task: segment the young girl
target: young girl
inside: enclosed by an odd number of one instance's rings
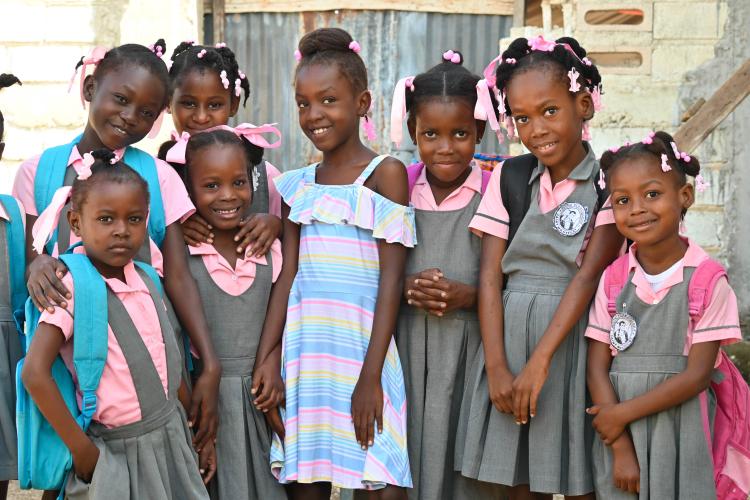
[[[407,181],[404,166],[393,158],[377,155],[361,143],[358,128],[360,120],[368,111],[371,100],[367,87],[367,73],[356,42],[344,30],[329,28],[311,32],[300,40],[294,92],[302,131],[323,154],[323,162],[283,174],[275,182],[284,201],[284,268],[272,295],[254,371],[254,384],[261,387],[260,398],[277,389],[279,369],[278,346],[283,331],[283,379],[287,393],[283,427],[273,423],[283,440],[283,448],[276,443],[272,451],[273,467],[281,482],[289,485],[293,499],[329,498],[332,483],[338,487],[374,490],[378,498],[406,498],[404,487],[411,485],[406,444],[406,405],[401,367],[393,337],[402,287],[406,248],[415,245],[413,209],[407,207]]]
[[[670,134],[659,132],[651,134],[642,142],[605,152],[600,161],[612,196],[613,211],[618,230],[633,243],[627,256],[627,277],[619,294],[609,298],[602,278],[590,314],[586,336],[591,339],[588,356],[588,383],[594,406],[589,411],[594,417],[593,424],[600,436],[593,444],[594,477],[597,497],[610,499],[629,498],[655,499],[716,498],[710,440],[704,439],[706,426],[712,418],[707,390],[721,345],[741,340],[736,296],[723,276],[716,284],[711,299],[702,316],[696,322],[688,309],[688,286],[697,267],[709,259],[704,250],[680,234],[681,221],[694,200],[693,186],[686,181],[686,175],[695,176],[697,189],[704,189],[698,159],[679,152]],[[611,300],[617,306],[614,321],[608,305]],[[605,272],[614,272],[615,264]]]
[[[494,171],[486,193],[470,227],[483,236],[477,305],[484,352],[474,381],[462,471],[467,476],[508,486],[511,499],[548,497],[557,492],[570,497],[590,495],[592,488],[589,453],[593,430],[586,419],[585,346],[583,339],[587,309],[601,271],[615,258],[623,240],[612,223],[611,211],[594,185],[600,169],[590,146],[581,139],[593,114],[600,90],[600,75],[576,40],[569,37],[550,42],[541,37],[531,40],[516,38],[501,57],[495,81],[510,136],[515,126],[530,154],[510,160]]]
[[[475,119],[478,78],[462,66],[463,61],[460,52],[446,51],[441,63],[416,77],[401,80],[394,93],[392,117],[408,110],[408,128],[423,163],[409,167],[410,199],[414,207],[419,245],[408,253],[404,297],[407,304],[402,305],[396,333],[396,340],[406,379],[408,409],[407,413],[409,456],[414,485],[408,496],[415,499],[468,498],[496,498],[500,496],[499,486],[468,479],[460,474],[463,446],[456,447],[457,435],[461,433],[459,419],[466,380],[481,351],[481,340],[476,312],[476,292],[481,240],[468,230],[468,225],[478,206],[490,172],[483,172],[473,161],[473,154],[484,133],[486,121]],[[391,129],[394,142],[400,142],[401,123],[394,122]],[[496,104],[485,86],[490,112],[494,114]]]
[[[20,165],[14,184],[14,195],[22,201],[27,213],[27,228],[31,228],[37,217],[51,201],[55,190],[63,185],[70,185],[81,166],[82,152],[105,148],[116,151],[118,156],[140,167],[139,173],[148,180],[151,199],[159,202],[163,209],[151,211],[149,221],[150,236],[139,251],[138,259],[150,263],[163,275],[166,292],[173,304],[181,324],[188,333],[204,364],[204,369],[194,388],[190,417],[191,423],[198,424],[197,443],[200,448],[214,437],[217,425],[216,397],[220,368],[212,348],[196,285],[189,273],[179,221],[192,213],[194,209],[178,176],[170,166],[130,146],[144,138],[167,103],[168,76],[165,64],[158,55],[164,51],[163,41],[159,41],[153,50],[140,45],[128,44],[106,51],[96,48],[91,56],[82,60],[82,99],[90,103],[88,121],[82,135],[68,145],[52,148]],[[37,307],[52,311],[55,305],[65,307],[72,296],[61,280],[66,267],[55,257],[78,238],[70,231],[64,213],[55,234],[42,255],[36,255],[27,244],[28,266],[28,290]],[[85,76],[85,66],[96,65],[93,75]],[[158,247],[154,239],[163,239]]]
[[[8,480],[18,478],[16,423],[15,414],[16,395],[15,390],[16,366],[21,356],[21,347],[18,330],[13,314],[23,307],[23,302],[26,298],[24,282],[25,253],[24,242],[24,210],[22,204],[8,195],[0,195],[0,354],[0,377],[5,381],[0,392],[0,499],[4,500],[7,494]],[[13,74],[0,74],[0,88],[4,88],[20,82]],[[4,149],[4,118],[0,111],[0,160]]]
[[[132,169],[120,161],[108,150],[97,150],[93,155],[85,154],[71,192],[72,202],[68,215],[70,226],[84,245],[74,250],[87,256],[106,284],[108,298],[98,307],[107,308],[108,328],[106,361],[96,393],[96,408],[89,431],[84,432],[66,406],[50,371],[58,353],[74,375],[73,347],[75,304],[71,297],[65,308],[44,309],[24,363],[21,379],[40,410],[71,452],[74,464],[66,485],[66,498],[170,499],[174,498],[207,499],[184,412],[177,403],[178,391],[183,404],[189,404],[186,386],[181,378],[180,355],[160,294],[148,275],[132,261],[147,235],[147,218],[149,214],[149,192],[146,182]],[[201,452],[202,467],[215,462],[213,445],[210,441]],[[73,279],[69,272],[62,279],[66,288],[73,293]],[[41,223],[36,229],[44,240],[48,235]],[[207,481],[214,472],[212,464],[206,475]],[[48,210],[55,210],[59,207],[52,203]],[[64,188],[59,191],[64,195],[70,188]]]
[[[235,117],[244,91],[244,106],[249,96],[250,90],[247,78],[239,68],[234,52],[222,42],[213,47],[197,45],[187,40],[176,47],[171,58],[173,63],[169,70],[170,84],[170,97],[168,109],[172,116],[176,131],[175,138],[184,142],[191,135],[211,128],[228,124],[230,117]],[[242,256],[248,244],[256,258],[265,255],[281,232],[281,198],[271,180],[281,174],[276,167],[262,160],[264,147],[275,147],[258,136],[250,146],[254,194],[252,203],[246,215],[255,214],[244,219],[243,224],[235,236],[238,254]],[[195,246],[201,243],[211,243],[214,236],[211,225],[197,213],[183,223],[184,239],[191,245]],[[169,141],[160,148],[159,158],[166,159],[167,151],[175,142]],[[272,126],[268,126],[268,131],[279,133]]]
[[[219,407],[221,420],[216,443],[218,475],[209,487],[212,499],[286,499],[285,490],[272,475],[269,463],[271,432],[262,413],[250,404],[252,386],[251,373],[271,290],[281,269],[281,243],[276,239],[267,255],[257,257],[251,253],[238,256],[234,239],[243,215],[253,199],[253,185],[248,173],[253,153],[244,135],[252,131],[243,125],[235,129],[224,126],[193,135],[187,144],[186,153],[185,181],[198,214],[213,227],[213,243],[188,247],[190,270],[198,285],[208,320],[213,326],[212,339],[222,366],[222,377],[219,392]]]

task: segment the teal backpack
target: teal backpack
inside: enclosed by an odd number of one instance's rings
[[[37,213],[41,213],[50,203],[57,189],[63,186],[65,174],[71,152],[80,139],[80,134],[71,143],[50,148],[44,151],[40,158],[34,182],[34,195]],[[166,221],[158,176],[154,158],[146,152],[133,147],[126,147],[123,162],[138,172],[147,183],[150,196],[150,210],[148,222],[148,229],[150,237],[160,248],[164,239],[166,230]],[[52,237],[45,247],[50,255],[57,241],[57,230],[55,230]],[[58,249],[61,255],[67,249]]]
[[[24,304],[28,296],[25,279],[25,236],[23,219],[26,215],[21,213],[14,198],[8,195],[0,194],[0,200],[10,218],[6,231],[7,250],[9,265],[11,304],[13,314],[19,334],[23,331]]]
[[[89,259],[83,254],[66,253],[60,256],[73,277],[75,313],[74,317],[73,354],[74,364],[82,397],[82,408],[79,412],[76,396],[76,388],[72,377],[59,354],[53,363],[51,372],[66,405],[84,431],[88,429],[97,407],[96,391],[107,359],[108,320],[106,302],[106,284]],[[18,441],[18,478],[22,489],[60,490],[62,495],[66,478],[73,465],[71,453],[54,429],[42,414],[21,381],[24,358],[18,362],[16,374],[17,400],[16,410]],[[26,303],[26,351],[32,341],[40,314],[29,298]],[[135,262],[139,267],[145,271],[162,294],[161,284],[155,270],[146,264]]]

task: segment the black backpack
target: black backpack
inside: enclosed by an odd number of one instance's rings
[[[537,158],[532,154],[525,154],[508,159],[503,163],[500,187],[503,204],[509,214],[509,232],[506,249],[509,246],[529,208],[531,200],[531,187],[529,183],[533,172],[537,166]],[[602,189],[597,182],[594,182],[598,200],[595,214],[601,208],[610,194],[607,189]]]

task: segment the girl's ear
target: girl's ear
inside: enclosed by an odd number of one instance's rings
[[[80,214],[77,210],[70,209],[67,214],[68,222],[71,229],[76,236],[80,238]]]
[[[591,95],[588,91],[582,90],[576,94],[575,98],[576,102],[576,107],[580,117],[585,121],[590,120],[594,115],[594,104]]]
[[[679,195],[683,210],[686,210],[692,206],[695,200],[695,193],[693,184],[689,183],[685,183],[679,190]]]
[[[91,102],[95,93],[96,89],[96,82],[93,75],[89,75],[84,79],[83,94],[84,99],[88,102]]]
[[[476,120],[476,126],[477,130],[476,137],[476,144],[480,144],[483,138],[486,128],[486,121],[482,120]]]
[[[232,95],[231,98],[230,107],[230,111],[229,115],[230,117],[234,117],[238,111],[238,110],[240,103],[241,97],[235,96],[237,95]]]
[[[365,90],[358,96],[357,101],[357,116],[364,117],[369,110],[372,102],[372,96],[369,90]]]

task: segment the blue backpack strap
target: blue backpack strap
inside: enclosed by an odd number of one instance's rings
[[[25,278],[25,236],[23,218],[26,214],[22,214],[15,199],[8,195],[0,194],[0,200],[10,218],[6,234],[8,251],[11,299],[11,305],[18,332],[22,332],[22,326],[24,314],[24,306],[28,295]]]
[[[139,149],[132,147],[127,147],[123,160],[126,164],[138,172],[148,184],[150,199],[150,209],[148,221],[149,236],[160,248],[164,240],[166,229],[166,221],[164,207],[156,165],[154,158],[149,154]]]
[[[102,277],[88,258],[82,254],[67,253],[60,256],[72,275],[74,284],[74,364],[82,397],[81,414],[78,422],[83,430],[87,429],[95,413],[97,404],[96,392],[106,362],[108,342],[108,317],[106,305],[106,285]]]

